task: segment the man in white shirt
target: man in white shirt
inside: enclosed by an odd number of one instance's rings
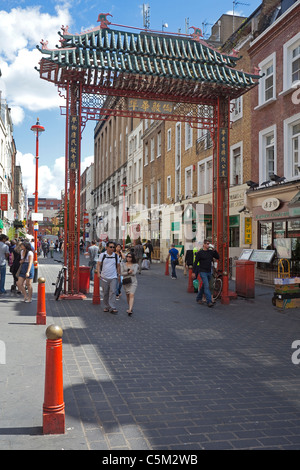
[[[120,263],[119,258],[114,251],[115,249],[115,242],[108,241],[106,245],[106,251],[100,254],[98,259],[97,266],[97,272],[99,279],[103,280],[102,284],[104,299],[103,297],[104,307],[104,311],[112,313],[117,315],[116,302],[116,293],[117,283],[120,279]]]

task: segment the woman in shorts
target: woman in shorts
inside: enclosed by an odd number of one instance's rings
[[[133,253],[127,253],[126,257],[124,262],[120,264],[121,272],[121,276],[123,276],[123,288],[127,296],[128,308],[127,312],[130,317],[133,312],[134,295],[137,287],[137,280],[136,276],[138,269],[138,265],[135,258]]]
[[[29,242],[25,241],[21,243],[21,269],[19,275],[17,284],[18,288],[24,296],[24,302],[32,302],[32,282],[34,275],[33,252],[31,246]],[[27,288],[27,295],[26,293],[25,284]]]

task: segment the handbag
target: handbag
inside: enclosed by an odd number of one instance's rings
[[[123,285],[131,284],[132,282],[132,278],[130,277],[125,277],[123,280]]]

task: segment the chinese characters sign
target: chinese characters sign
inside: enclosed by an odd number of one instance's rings
[[[6,211],[8,210],[8,194],[4,193],[0,195],[0,200],[1,210]]]
[[[247,244],[251,244],[252,242],[252,218],[250,217],[245,217],[245,239],[244,243]]]
[[[72,116],[71,114],[70,118],[69,133],[69,168],[72,170],[77,170],[79,166],[79,155],[80,135],[80,125],[79,127],[80,120],[79,116]]]
[[[219,133],[219,144],[220,142],[219,151],[219,176],[227,178],[228,176],[228,129],[226,128],[220,128]]]
[[[167,114],[171,114],[173,111],[173,103],[169,102],[157,101],[153,100],[135,99],[129,99],[128,103],[128,107],[129,111],[141,112],[156,113]]]

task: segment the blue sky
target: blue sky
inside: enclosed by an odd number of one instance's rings
[[[40,79],[38,72],[34,70],[42,56],[36,48],[41,39],[48,40],[48,47],[53,49],[59,40],[58,32],[62,25],[69,25],[69,32],[76,33],[98,26],[97,20],[99,13],[109,13],[114,16],[108,18],[112,23],[143,28],[142,1],[122,0],[105,1],[83,0],[49,0],[45,2],[27,0],[0,0],[0,69],[2,73],[0,80],[0,89],[12,110],[15,143],[18,151],[18,161],[22,167],[24,185],[28,188],[28,196],[31,197],[34,190],[34,170],[35,138],[30,129],[38,117],[45,130],[40,139],[39,178],[39,197],[60,197],[60,191],[64,186],[65,117],[61,116],[59,106],[64,104],[59,97],[55,86]],[[164,23],[168,24],[164,31],[185,33],[186,18],[190,26],[200,27],[208,37],[212,26],[223,13],[233,12],[233,0],[164,0],[150,0],[143,2],[150,6],[150,29],[160,31]],[[93,133],[95,122],[89,121],[83,134],[82,145],[82,169],[93,161]],[[248,16],[261,4],[261,0],[246,0],[242,2],[235,1],[234,11],[237,15]],[[116,25],[111,29],[119,29]]]

